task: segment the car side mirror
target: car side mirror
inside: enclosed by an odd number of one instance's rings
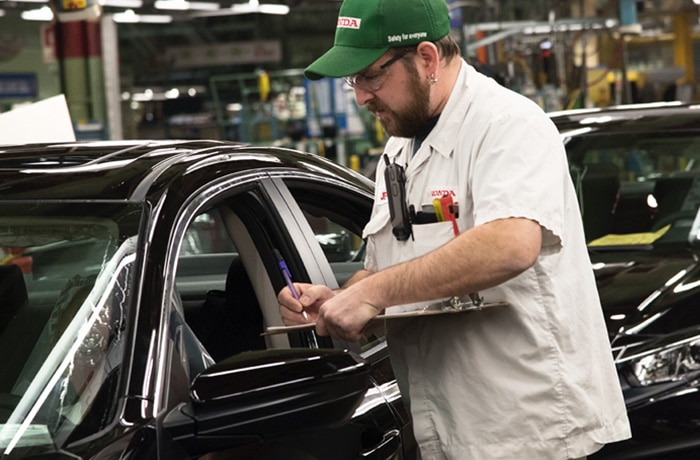
[[[177,406],[164,418],[163,425],[174,441],[191,456],[253,443],[259,443],[270,438],[337,426],[350,419],[370,386],[369,364],[348,351],[309,349],[295,349],[254,351],[239,354],[213,365],[195,378],[190,389],[190,401]]]

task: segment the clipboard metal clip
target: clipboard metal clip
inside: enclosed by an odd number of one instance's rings
[[[425,310],[439,310],[443,311],[464,310],[480,310],[483,305],[483,298],[477,293],[472,293],[466,298],[462,298],[458,296],[454,296],[448,299],[427,306]]]

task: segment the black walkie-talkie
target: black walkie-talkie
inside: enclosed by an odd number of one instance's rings
[[[406,196],[405,185],[406,181],[404,169],[401,165],[395,163],[390,163],[386,154],[383,155],[386,166],[384,174],[386,187],[389,203],[392,231],[397,240],[402,241],[406,240],[412,235],[412,226],[406,200]]]

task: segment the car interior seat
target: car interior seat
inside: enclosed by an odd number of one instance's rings
[[[225,358],[244,351],[266,349],[264,338],[260,335],[263,331],[263,316],[250,280],[241,259],[237,256],[230,264],[226,280],[225,291],[215,290],[209,291],[196,321],[192,326],[194,332],[215,361],[219,361]]]
[[[3,332],[11,320],[16,317],[19,310],[27,303],[28,299],[27,290],[23,275],[19,266],[15,265],[2,265],[0,268],[0,334]]]
[[[0,335],[0,347],[4,354],[4,359],[0,361],[0,392],[22,394],[38,370],[58,338],[66,322],[83,301],[94,283],[95,276],[82,277],[77,275],[67,282],[60,292],[55,304],[33,305],[28,301],[20,308]],[[14,280],[16,290],[20,284],[24,287],[24,280],[21,274],[15,271]]]
[[[620,186],[619,168],[613,163],[588,163],[583,165],[583,171],[580,179],[581,211],[583,218],[586,240],[590,241],[603,236],[612,232],[613,224],[613,216]]]
[[[0,393],[10,393],[13,386],[34,344],[34,340],[27,337],[38,337],[41,330],[42,324],[28,305],[28,295],[26,285],[20,268],[15,265],[2,265],[0,269],[0,348],[3,352],[3,358],[0,362]]]
[[[653,218],[653,228],[657,229],[665,224],[669,217],[673,215],[677,215],[685,210],[695,212],[695,207],[685,209],[684,205],[691,189],[696,179],[695,173],[692,175],[682,175],[660,178],[656,180],[653,193],[658,205],[656,212]]]
[[[36,336],[36,340],[28,340],[23,337],[22,342],[31,345],[31,352],[24,357],[21,364],[21,370],[12,389],[13,394],[22,394],[29,385],[64,332],[78,310],[86,299],[95,283],[96,275],[75,275],[68,279],[60,291],[54,305],[48,312],[48,316],[44,321],[35,317],[29,321],[37,323],[40,328]]]

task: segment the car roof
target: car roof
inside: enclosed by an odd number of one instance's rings
[[[209,167],[212,174],[223,175],[246,171],[280,168],[310,172],[314,175],[341,178],[366,186],[370,182],[358,174],[318,155],[281,148],[256,146],[222,141],[135,140],[131,141],[83,141],[68,143],[0,146],[0,200],[20,199],[25,200],[110,200],[143,201],[148,194],[153,199],[167,189],[161,184],[198,169]],[[153,187],[157,180],[161,182],[160,192]]]
[[[665,131],[663,132],[680,131],[700,131],[700,105],[677,102],[660,102],[658,103],[623,105],[604,108],[576,109],[548,113],[550,117],[562,134],[574,134],[575,130],[584,130],[580,133],[586,133],[602,131],[612,135],[619,133]]]

